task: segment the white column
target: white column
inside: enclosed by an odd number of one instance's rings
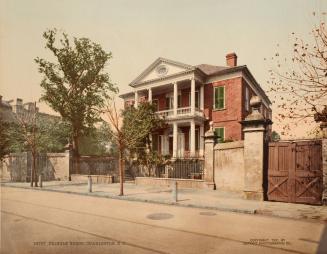
[[[177,152],[178,148],[177,146],[178,142],[177,144],[178,129],[177,122],[174,122],[173,125],[173,157],[176,158],[177,156]]]
[[[190,156],[193,157],[195,156],[195,123],[193,118],[190,123]]]
[[[200,143],[199,141],[200,150],[199,152],[201,157],[202,156],[204,155],[204,124],[201,124],[200,127]]]
[[[134,105],[136,109],[138,106],[138,99],[139,101],[138,95],[138,91],[135,91],[135,96]]]
[[[149,133],[149,137],[150,145],[149,149],[152,150],[153,150],[153,146],[152,137],[152,133]]]
[[[203,113],[204,107],[204,84],[201,84],[200,89],[200,109]]]
[[[152,90],[150,87],[148,90],[148,102],[151,103],[152,103]]]
[[[191,78],[191,115],[194,115],[195,109],[195,79],[193,78]]]
[[[174,99],[173,103],[174,115],[175,118],[177,116],[177,112],[178,100],[178,89],[177,82],[175,82],[174,84],[173,82],[174,90],[174,97],[173,101]]]

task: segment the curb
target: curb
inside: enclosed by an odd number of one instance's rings
[[[31,187],[7,185],[2,183],[1,186],[12,188],[18,188],[36,191],[44,191],[62,193],[78,195],[83,196],[103,198],[108,198],[117,200],[121,200],[135,202],[151,203],[155,204],[172,205],[182,207],[196,208],[213,210],[229,212],[248,214],[256,214],[258,210],[254,209],[244,209],[225,207],[210,206],[191,204],[184,204],[176,202],[165,201],[155,200],[140,198],[136,198],[123,196],[123,197],[119,196],[107,195],[98,195],[94,193],[83,193],[71,191],[57,190],[37,187],[31,188]]]

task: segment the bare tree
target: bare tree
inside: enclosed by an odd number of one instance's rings
[[[278,51],[272,59],[276,61],[276,69],[269,70],[270,74],[269,88],[269,92],[277,102],[277,114],[276,118],[280,122],[283,129],[281,135],[290,134],[293,126],[297,126],[304,123],[313,123],[315,114],[321,113],[327,102],[327,32],[325,23],[320,19],[319,23],[314,26],[310,34],[312,38],[311,42],[305,41],[292,33],[294,42],[292,46],[293,50],[291,59],[282,57]]]
[[[26,148],[27,147],[31,152],[32,156],[31,181],[30,186],[33,187],[33,181],[36,188],[37,186],[37,179],[36,162],[36,158],[38,150],[38,137],[39,139],[37,124],[37,116],[36,103],[35,101],[33,109],[27,110],[22,109],[21,111],[16,112],[15,117],[16,122],[18,125],[18,129],[16,129],[20,138]]]
[[[104,107],[102,111],[102,112],[106,118],[106,122],[109,124],[110,130],[109,128],[110,134],[110,135],[118,147],[119,163],[120,186],[120,196],[124,195],[123,187],[124,179],[124,170],[125,162],[124,158],[125,158],[126,141],[122,128],[122,118],[121,118],[119,113],[118,113],[116,105],[114,101],[111,101],[107,100],[107,102]]]
[[[123,188],[124,178],[125,157],[127,152],[128,151],[136,154],[140,147],[142,150],[146,149],[146,144],[149,144],[148,140],[151,131],[162,126],[163,122],[156,113],[153,105],[147,102],[141,103],[137,109],[133,107],[127,108],[119,113],[114,100],[108,100],[102,111],[107,119],[106,119],[110,127],[110,136],[114,141],[118,147],[119,159],[120,185],[120,195],[124,194]]]

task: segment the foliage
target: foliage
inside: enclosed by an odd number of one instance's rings
[[[138,166],[144,168],[147,174],[147,176],[152,176],[155,174],[154,170],[159,166],[168,164],[169,161],[170,163],[170,157],[164,156],[158,153],[158,152],[148,148],[143,149],[141,148],[142,149],[137,149],[134,154],[135,158],[134,163]]]
[[[44,31],[43,37],[46,41],[46,48],[50,50],[56,58],[56,62],[51,62],[38,57],[35,60],[39,67],[39,72],[44,75],[41,84],[43,91],[41,99],[51,106],[54,111],[59,112],[63,119],[71,124],[74,154],[78,156],[78,140],[81,135],[87,135],[88,133],[100,119],[100,115],[98,109],[104,105],[104,101],[110,98],[110,93],[115,93],[119,90],[110,82],[109,74],[104,73],[104,68],[107,62],[112,56],[110,52],[108,53],[103,50],[100,45],[92,42],[86,38],[74,38],[72,44],[66,33],[62,33],[62,38],[58,42],[57,35],[57,29]]]
[[[69,142],[70,125],[66,122],[59,120],[47,119],[40,117],[36,117],[35,126],[36,124],[35,144],[37,153],[52,152],[63,152]],[[26,132],[32,134],[32,124],[31,119],[24,120],[27,126],[25,131],[24,129],[25,127],[20,122],[10,123],[8,130],[8,134],[11,138],[10,139],[10,152],[20,152],[27,151],[31,150],[30,144],[25,140],[29,137],[24,134]]]
[[[117,155],[117,151],[115,151],[116,147],[111,143],[113,143],[108,124],[104,122],[97,128],[95,128],[86,136],[82,136],[80,139],[80,154],[83,155],[106,155],[115,156]]]
[[[277,103],[277,119],[281,124],[283,128],[282,135],[290,134],[293,126],[297,126],[304,123],[313,123],[314,114],[322,111],[327,101],[327,32],[325,23],[321,19],[318,25],[314,26],[311,32],[312,42],[305,41],[292,33],[293,39],[293,50],[291,59],[282,56],[278,51],[272,59],[276,62],[277,69],[270,70],[269,92]]]
[[[147,172],[148,176],[150,176],[153,174],[153,170],[156,166],[164,164],[166,161],[165,157],[164,157],[155,151],[152,150],[151,142],[149,134],[154,130],[163,127],[164,121],[157,115],[155,105],[146,102],[139,104],[138,108],[130,107],[124,110],[123,115],[123,131],[126,139],[127,145],[128,150],[129,148],[130,153],[134,155],[136,163],[140,166],[145,168]]]
[[[110,129],[109,130],[110,136],[118,148],[119,160],[120,184],[120,195],[123,195],[124,169],[125,158],[127,151],[131,154],[143,153],[148,148],[149,138],[148,138],[151,131],[161,126],[163,122],[155,112],[155,106],[147,102],[141,103],[138,108],[130,107],[126,108],[120,115],[118,112],[114,101],[108,101],[102,112],[105,114]]]
[[[0,117],[0,162],[3,160],[4,156],[8,154],[10,151],[10,136],[8,131],[9,125],[7,122],[3,121],[2,117]]]
[[[163,120],[157,115],[155,105],[146,102],[139,104],[138,108],[133,107],[129,107],[124,110],[122,114],[123,118],[123,124],[122,129],[127,148],[132,151],[136,151],[141,148],[142,149],[146,147],[149,143],[149,134],[154,130],[163,126]]]
[[[272,131],[271,136],[272,141],[279,141],[281,139],[279,134],[275,131]]]

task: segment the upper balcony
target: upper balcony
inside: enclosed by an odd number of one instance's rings
[[[156,105],[156,110],[160,117],[166,120],[177,120],[183,118],[192,118],[196,117],[200,118],[204,118],[204,84],[192,77],[188,79],[182,78],[180,80],[172,83],[149,86],[146,88],[140,88],[131,93],[125,95],[125,101],[126,105],[133,105],[136,107],[144,101],[148,101]]]
[[[192,112],[191,107],[179,107],[181,108],[177,108],[177,112],[176,116],[174,113],[174,109],[163,110],[157,111],[157,112],[161,118],[169,120],[175,119],[181,117],[190,117],[195,116],[204,117],[203,110],[198,109],[200,108],[195,108],[194,113],[193,115]]]

